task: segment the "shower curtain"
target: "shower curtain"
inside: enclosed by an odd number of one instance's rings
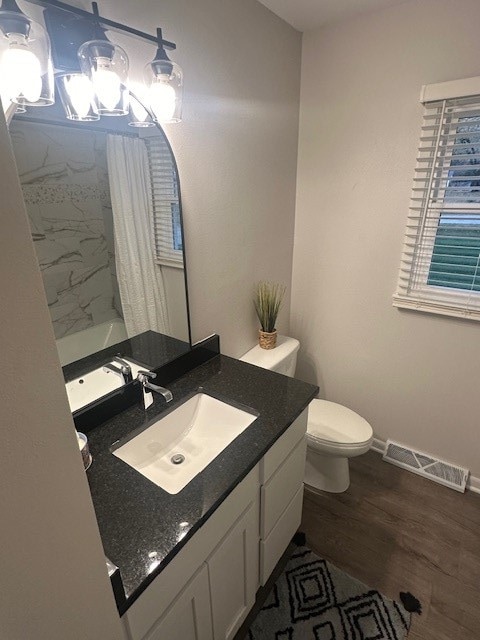
[[[113,213],[116,269],[126,330],[129,337],[149,330],[170,334],[164,283],[160,266],[154,262],[152,231],[153,223],[151,191],[147,151],[144,142],[140,139],[129,136],[109,134],[107,138],[107,150],[108,172]]]

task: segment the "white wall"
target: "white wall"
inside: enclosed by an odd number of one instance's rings
[[[302,341],[298,377],[320,383],[322,396],[355,409],[370,421],[378,437],[395,439],[467,466],[479,477],[478,439],[480,407],[480,324],[393,309],[390,297],[395,290],[422,117],[419,93],[422,84],[480,75],[479,0],[423,0],[404,4],[304,35],[302,77],[297,208],[295,239],[291,332]]]
[[[0,114],[0,214],[3,230],[0,236],[0,295],[1,299],[0,336],[1,361],[0,404],[1,445],[0,450],[0,639],[5,640],[114,640],[120,637],[119,619],[108,577],[102,547],[86,478],[67,401],[41,276],[37,263],[5,122]]]
[[[255,0],[167,0],[159,4],[142,0],[103,0],[101,13],[150,32],[158,25],[163,27],[164,37],[177,42],[178,50],[171,56],[184,68],[185,88],[183,123],[165,127],[179,166],[186,234],[185,238],[193,341],[198,340],[214,332],[220,333],[223,354],[239,356],[252,346],[258,326],[252,304],[254,284],[261,279],[272,279],[289,285],[291,280],[295,200],[301,45],[301,35]],[[138,76],[155,49],[137,44],[133,49],[128,38],[123,41],[132,54],[132,77]],[[288,331],[289,291],[279,323],[279,330]]]

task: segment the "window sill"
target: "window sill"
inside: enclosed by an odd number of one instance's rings
[[[394,307],[452,317],[469,320],[480,321],[480,309],[463,309],[456,306],[443,303],[416,299],[412,297],[408,297],[394,294],[392,303]]]

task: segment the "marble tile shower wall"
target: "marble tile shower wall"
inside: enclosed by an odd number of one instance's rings
[[[121,316],[121,307],[115,268],[113,221],[108,181],[105,134],[100,132],[82,131],[66,127],[14,122],[11,128],[11,135],[26,207],[30,220],[33,239],[41,269],[56,339]]]

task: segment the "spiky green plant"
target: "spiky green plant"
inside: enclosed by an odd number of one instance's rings
[[[277,318],[284,296],[286,290],[286,286],[276,283],[263,281],[258,283],[255,288],[254,303],[255,309],[263,331],[269,333],[274,331]]]

